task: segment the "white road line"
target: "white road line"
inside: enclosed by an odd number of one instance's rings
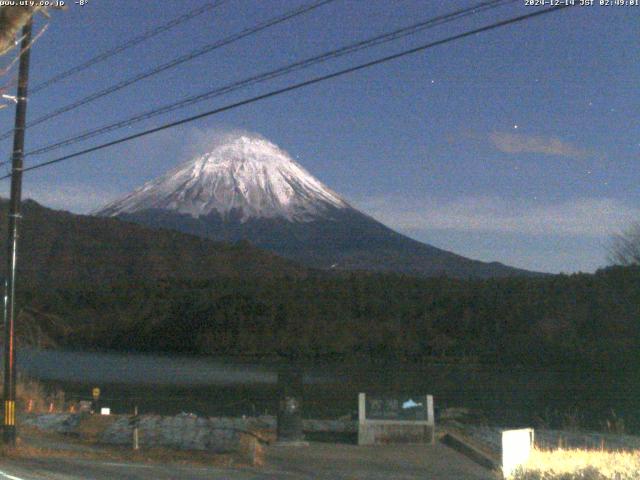
[[[0,471],[0,475],[1,475],[5,478],[11,480],[25,480],[25,479],[15,476],[8,474],[2,471]]]
[[[151,465],[133,464],[128,463],[108,462],[100,462],[101,465],[108,466],[118,467],[129,468],[152,468],[155,466]]]

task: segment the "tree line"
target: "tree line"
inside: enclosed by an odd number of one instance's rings
[[[339,274],[313,274],[304,278],[287,276],[276,278],[216,278],[208,280],[157,280],[146,283],[117,282],[106,285],[77,285],[60,289],[22,290],[20,301],[32,312],[43,312],[41,327],[44,331],[54,315],[64,327],[47,332],[57,344],[64,347],[206,355],[297,358],[301,359],[350,357],[425,362],[439,360],[475,363],[513,364],[534,366],[569,364],[592,368],[637,365],[640,342],[640,266],[606,268],[593,274],[558,275],[534,278],[520,277],[484,280],[462,280],[443,277],[426,279],[390,274],[347,273]]]

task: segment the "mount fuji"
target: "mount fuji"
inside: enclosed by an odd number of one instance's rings
[[[258,135],[228,135],[209,152],[185,163],[97,211],[95,215],[117,217],[123,220],[158,228],[166,228],[216,240],[236,242],[243,240],[309,266],[324,269],[389,271],[426,276],[444,275],[481,278],[532,274],[495,262],[487,263],[469,259],[411,239],[394,231],[354,208],[338,194],[316,179],[279,147]]]

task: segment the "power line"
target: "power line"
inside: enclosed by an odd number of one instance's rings
[[[496,8],[509,3],[513,3],[518,0],[492,0],[480,3],[472,7],[460,10],[426,20],[391,32],[376,36],[306,59],[208,91],[164,106],[147,111],[126,119],[81,133],[35,149],[26,153],[27,156],[43,154],[64,147],[116,130],[127,127],[145,120],[191,105],[259,83],[269,80],[333,59],[361,50],[393,41],[419,32],[427,29],[487,10]]]
[[[100,90],[81,99],[42,116],[27,124],[27,128],[40,124],[53,118],[123,89],[135,83],[153,76],[229,44],[278,24],[316,9],[335,0],[320,0],[313,3],[305,5],[246,29],[183,55],[149,70],[124,80],[104,89]],[[12,135],[12,129],[0,135],[0,141]]]
[[[515,17],[462,33],[383,57],[329,74],[320,76],[257,96],[196,115],[189,117],[141,132],[54,159],[25,168],[24,172],[38,169],[84,155],[139,138],[164,130],[178,126],[249,104],[331,79],[394,60],[480,33],[492,30],[566,8],[570,5],[561,5],[548,8],[535,12]],[[4,175],[0,180],[8,179],[11,175]]]
[[[512,3],[518,0],[494,0],[481,3],[473,7],[461,10],[437,17],[388,33],[374,37],[316,56],[264,73],[214,89],[198,95],[142,113],[124,120],[88,131],[30,151],[25,155],[39,155],[66,146],[143,121],[165,113],[252,85],[268,80],[335,58],[363,49],[389,42],[415,33],[428,27],[432,27],[508,3]]]
[[[143,42],[184,23],[201,15],[225,3],[228,0],[222,0],[212,3],[207,3],[185,14],[181,15],[166,23],[145,32],[109,50],[103,52],[84,62],[54,76],[36,85],[31,90],[32,95],[37,92],[43,90],[60,81],[87,69]]]

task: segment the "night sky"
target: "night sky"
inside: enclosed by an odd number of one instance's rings
[[[219,133],[242,130],[259,133],[289,152],[300,164],[359,209],[412,238],[476,259],[549,272],[593,271],[606,265],[610,236],[640,218],[640,121],[639,56],[640,6],[596,6],[573,7],[434,48],[375,67],[222,113],[190,124],[26,174],[24,194],[48,206],[84,214],[114,199],[204,150]],[[454,1],[337,0],[307,14],[237,42],[27,130],[27,151],[89,129],[338,47],[480,2]],[[221,6],[31,97],[27,116],[32,119],[145,70],[305,3],[297,0],[229,0]],[[204,3],[200,0],[90,0],[83,7],[70,2],[67,11],[52,11],[47,29],[33,46],[31,80],[32,86]],[[29,165],[362,62],[538,9],[521,0],[384,45],[174,112],[74,146],[25,160]],[[5,131],[13,126],[13,105],[0,111],[0,128]],[[10,140],[0,143],[4,158],[9,158]],[[48,21],[39,16],[34,28],[37,33]],[[7,85],[16,68],[2,77]],[[6,67],[12,55],[0,58]]]

